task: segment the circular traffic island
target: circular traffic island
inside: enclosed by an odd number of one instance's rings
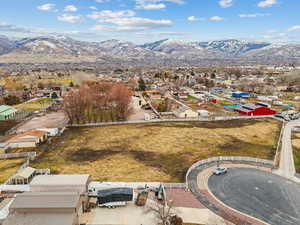
[[[300,185],[287,179],[281,177],[273,174],[252,168],[230,168],[226,174],[220,175],[213,175],[208,178],[208,187],[215,197],[228,206],[245,214],[252,216],[272,225],[300,225]]]

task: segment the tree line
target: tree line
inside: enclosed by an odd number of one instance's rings
[[[73,88],[64,96],[63,107],[64,111],[68,117],[71,124],[89,123],[100,122],[108,122],[115,121],[126,120],[132,111],[131,106],[131,101],[133,93],[125,84],[121,83],[99,82],[87,82],[79,86]]]

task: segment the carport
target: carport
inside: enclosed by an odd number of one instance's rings
[[[28,184],[33,177],[34,177],[36,171],[37,170],[31,167],[26,167],[26,168],[20,171],[10,179],[9,183],[12,184]]]

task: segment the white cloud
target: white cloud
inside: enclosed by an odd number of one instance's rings
[[[97,20],[97,19],[110,18],[116,18],[127,17],[131,17],[135,16],[135,12],[131,10],[124,10],[116,11],[106,10],[102,10],[104,11],[93,12],[87,16],[89,17],[89,18]]]
[[[157,4],[153,3],[151,4],[140,4],[136,6],[137,9],[152,10],[158,10],[166,8],[166,5],[162,3]]]
[[[287,30],[289,32],[291,32],[300,31],[300,25],[296,25],[292,27]]]
[[[262,1],[258,3],[258,7],[267,8],[265,7],[270,7],[276,4],[277,4],[277,0],[266,0]]]
[[[95,0],[95,2],[100,3],[102,3],[110,1],[111,0]]]
[[[58,20],[61,21],[72,23],[77,23],[82,21],[82,17],[77,15],[65,14],[62,15],[57,17]]]
[[[45,11],[51,11],[55,10],[55,4],[47,3],[48,4],[41,5],[37,7],[38,10]]]
[[[76,6],[72,5],[67,5],[66,7],[65,5],[64,11],[72,12],[76,12],[78,10]]]
[[[36,33],[37,31],[33,30],[35,29],[25,27],[21,27],[10,24],[8,24],[5,22],[0,22],[0,31],[5,32],[12,32],[25,33],[27,34],[32,33]]]
[[[276,33],[278,31],[274,29],[270,29],[265,32],[267,33]]]
[[[233,4],[233,0],[220,0],[219,3],[220,6],[224,8],[227,8],[232,6]]]
[[[187,20],[192,22],[200,20],[200,19],[194,16],[189,16],[187,19]]]
[[[92,10],[97,10],[97,7],[93,6],[88,7]]]
[[[158,10],[163,9],[167,7],[165,3],[169,2],[170,3],[183,4],[186,2],[183,0],[135,0],[136,4],[136,8],[138,9],[151,10]]]
[[[260,17],[271,16],[271,14],[265,13],[266,14],[262,13],[255,13],[253,14],[239,14],[239,17],[242,18],[253,18]]]
[[[183,4],[186,2],[183,0],[135,0],[137,4],[141,4],[154,3],[167,2],[179,4]]]
[[[225,19],[219,16],[214,16],[210,18],[209,19],[209,20],[214,21],[221,21]]]
[[[270,39],[268,40],[273,39],[281,39],[286,38],[289,36],[285,33],[276,33],[278,34],[268,35],[264,35],[259,38],[264,39]]]
[[[96,25],[90,29],[92,30],[113,31],[135,31],[152,29],[162,27],[168,27],[172,25],[172,21],[168,20],[156,20],[144,18],[134,17],[130,17],[132,18],[112,18],[99,20],[98,22],[103,23],[109,23],[113,25],[102,25],[104,24]]]

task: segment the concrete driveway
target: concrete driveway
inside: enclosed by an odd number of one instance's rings
[[[299,182],[300,180],[294,176],[296,172],[295,167],[293,156],[292,141],[292,129],[297,126],[300,126],[300,120],[296,120],[287,123],[284,128],[282,136],[282,146],[280,158],[280,163],[278,171],[275,172],[280,175],[293,180]]]
[[[95,208],[89,216],[89,218],[87,222],[87,224],[96,225],[108,225],[106,224],[113,225],[156,225],[156,217],[153,212],[148,212],[146,208],[144,207],[140,207],[136,206],[132,203],[131,203],[126,206],[113,209],[101,208]]]
[[[273,225],[293,225],[300,224],[300,185],[283,177],[259,170],[248,168],[230,168],[226,175],[216,176],[211,176],[208,181],[208,185],[212,193],[220,200],[227,205],[237,210],[262,220]]]

